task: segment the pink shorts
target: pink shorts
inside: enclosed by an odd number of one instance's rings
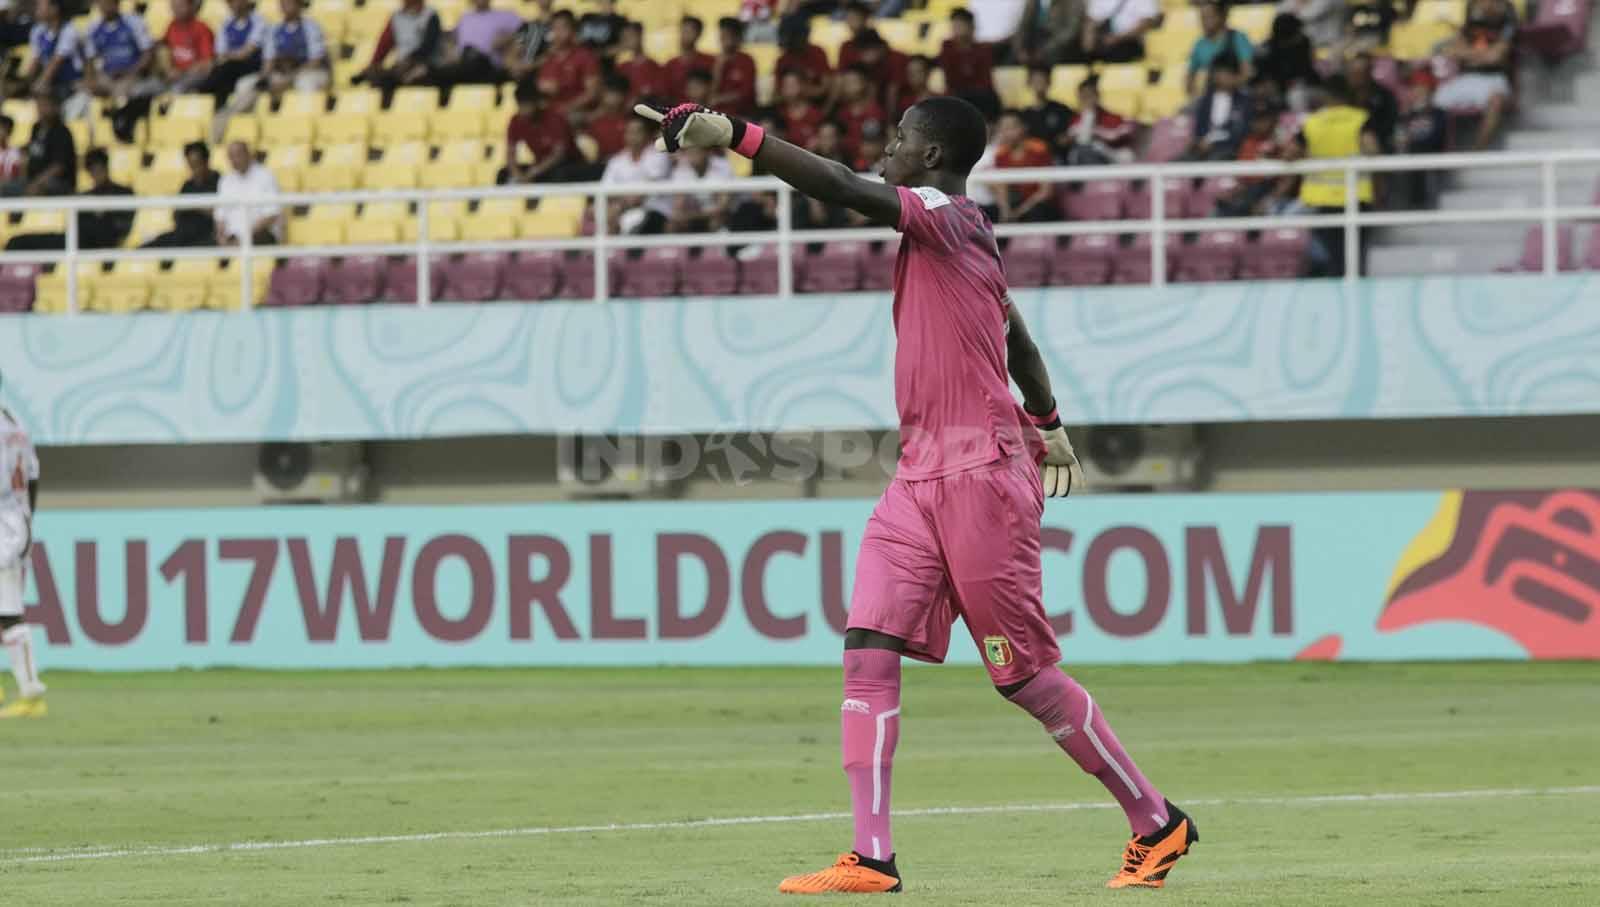
[[[922,481],[893,480],[868,520],[857,562],[847,627],[876,631],[906,640],[906,656],[937,663],[945,660],[953,621],[962,616],[996,686],[1018,683],[1059,662],[1061,654],[1041,601],[1040,533],[1043,499],[1038,466],[1024,456],[963,472]]]

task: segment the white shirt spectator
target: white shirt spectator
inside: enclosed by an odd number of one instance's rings
[[[1109,22],[1110,33],[1116,35],[1124,34],[1134,29],[1140,22],[1157,17],[1161,14],[1157,0],[1089,0],[1087,13],[1089,18],[1098,22]]]
[[[969,181],[967,195],[970,200],[981,207],[989,207],[998,204],[992,185],[979,179]],[[997,143],[991,142],[985,149],[982,155],[971,171],[975,175],[983,171],[991,171],[996,169]]]
[[[708,158],[705,174],[697,173],[687,160],[678,160],[671,176],[671,182],[679,184],[689,184],[701,182],[731,180],[734,176],[731,166],[725,155],[714,155]],[[708,193],[689,195],[703,208],[714,204],[716,195],[725,193]]]
[[[219,196],[249,202],[263,202],[276,199],[280,192],[276,179],[266,166],[257,162],[243,175],[230,166],[220,177],[217,192]],[[253,224],[269,218],[276,218],[281,212],[281,206],[276,204],[258,204],[251,207],[229,205],[219,206],[215,213],[216,222],[221,226],[226,237],[236,239],[250,233]]]
[[[973,3],[968,6],[974,17],[975,40],[981,43],[994,43],[1008,40],[1016,33],[1026,6],[1026,0],[986,0],[986,2]]]
[[[612,156],[602,174],[602,183],[638,183],[667,181],[672,175],[673,161],[665,154],[652,147],[646,147],[636,159],[631,151],[625,149]],[[646,200],[645,207],[667,216],[671,211],[671,202],[669,197],[657,195]]]

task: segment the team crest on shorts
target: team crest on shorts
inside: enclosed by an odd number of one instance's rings
[[[1003,667],[1011,664],[1013,660],[1012,649],[1008,639],[1003,636],[986,636],[983,641],[985,654],[989,662],[993,665]]]

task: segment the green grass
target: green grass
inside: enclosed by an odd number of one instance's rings
[[[0,725],[0,902],[27,905],[593,904],[742,905],[786,903],[772,892],[781,875],[816,868],[850,845],[846,820],[337,845],[247,852],[142,855],[21,863],[74,847],[130,848],[795,814],[848,809],[837,753],[838,676],[836,670],[659,670],[309,672],[53,675],[49,720]],[[1341,802],[1295,800],[1314,795],[1600,786],[1600,664],[1475,664],[1457,665],[1102,668],[1078,671],[1147,773],[1178,803],[1191,802],[1204,838],[1163,893],[1103,891],[1127,831],[1114,808],[903,817],[895,829],[910,902],[929,904],[1070,904],[1158,897],[1174,904],[1593,904],[1600,900],[1600,792]],[[1107,802],[1107,795],[1054,748],[1033,721],[995,696],[976,667],[908,670],[893,802],[897,808]]]

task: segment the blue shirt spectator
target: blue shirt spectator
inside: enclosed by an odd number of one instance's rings
[[[89,28],[87,56],[94,61],[105,76],[114,78],[132,74],[146,63],[153,44],[144,20],[136,14],[121,13],[119,0],[101,0],[99,5],[103,16]]]
[[[39,87],[47,87],[59,96],[63,95],[82,78],[84,67],[82,38],[74,26],[63,18],[59,0],[41,0],[38,10],[38,18],[30,31],[29,42],[34,62],[31,77]]]
[[[1189,89],[1192,96],[1206,92],[1206,76],[1216,58],[1227,53],[1239,62],[1244,79],[1247,83],[1253,75],[1252,61],[1255,49],[1247,36],[1236,30],[1227,27],[1227,8],[1220,0],[1209,0],[1199,7],[1202,34],[1193,45],[1188,64]]]
[[[309,63],[318,63],[327,59],[327,49],[322,31],[314,21],[301,14],[302,4],[297,0],[283,0],[284,20],[269,26],[263,48],[263,57],[266,62],[280,68],[285,64],[297,66]]]

